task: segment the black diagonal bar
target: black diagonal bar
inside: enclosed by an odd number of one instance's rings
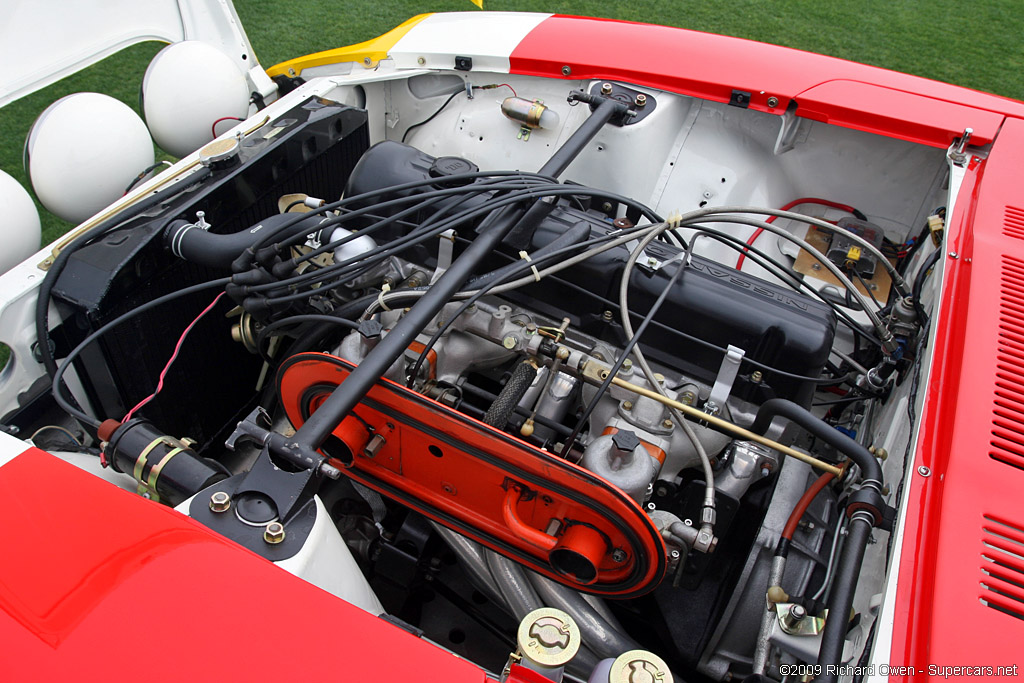
[[[485,221],[485,226],[479,235],[377,345],[311,416],[287,443],[286,447],[293,450],[318,449],[330,435],[333,430],[363,398],[370,389],[403,353],[432,319],[464,285],[482,261],[498,247],[506,235],[522,221],[532,220],[531,213],[524,207],[508,207],[494,211]],[[626,104],[606,98],[540,170],[541,174],[556,177],[562,173],[586,145],[612,117],[624,115]]]

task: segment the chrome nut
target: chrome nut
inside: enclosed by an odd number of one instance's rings
[[[284,541],[286,533],[284,526],[279,522],[272,522],[266,526],[264,533],[264,540],[269,544],[276,545]]]
[[[231,507],[231,499],[230,495],[222,491],[217,491],[212,494],[210,499],[209,506],[211,510],[216,513],[226,512]]]

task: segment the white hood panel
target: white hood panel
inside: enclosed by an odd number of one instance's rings
[[[73,73],[135,43],[151,40],[171,43],[186,40],[201,40],[219,48],[234,60],[244,74],[258,64],[230,0],[104,0],[97,2],[58,0],[8,0],[4,4],[4,19],[0,24],[0,107]]]

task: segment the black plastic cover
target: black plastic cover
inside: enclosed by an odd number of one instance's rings
[[[642,345],[656,359],[706,382],[713,382],[720,367],[724,350],[729,344],[743,349],[746,358],[796,376],[817,377],[825,366],[836,330],[836,316],[828,306],[804,295],[702,257],[694,256],[654,319],[662,325],[651,325],[644,334]],[[568,315],[575,325],[596,336],[607,335],[608,326],[600,316],[611,307],[618,321],[618,288],[629,252],[626,245],[607,251],[559,274],[575,287],[561,286],[554,297],[552,289],[560,286],[555,282],[532,285],[525,291],[533,297],[532,307],[552,309],[551,302],[558,301],[557,316]],[[637,264],[630,280],[630,306],[634,314],[644,315],[667,284],[679,263],[679,249],[664,243],[651,243],[646,254],[665,265],[656,269]],[[592,237],[616,230],[612,224],[600,217],[571,208],[559,207],[542,222],[534,235],[533,248],[543,246],[582,221],[590,221]],[[814,391],[814,383],[763,370],[761,384],[770,387],[776,395],[807,405]],[[762,400],[749,379],[754,366],[746,362],[741,368],[739,390],[752,400]]]

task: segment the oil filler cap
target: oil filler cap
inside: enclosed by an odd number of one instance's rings
[[[479,172],[479,167],[474,163],[461,157],[449,156],[445,156],[436,158],[429,170],[430,177],[442,179],[451,176]],[[445,183],[446,186],[459,186],[466,185],[472,182],[469,178],[451,183]]]

